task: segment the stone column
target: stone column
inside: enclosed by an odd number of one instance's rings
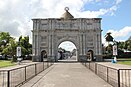
[[[95,33],[94,40],[95,38],[95,42],[93,42],[97,44],[95,44],[96,48],[95,46],[96,55],[98,55],[98,42],[97,37],[97,33]]]
[[[49,52],[48,56],[52,55],[51,54],[51,35],[49,33],[48,40]]]
[[[36,61],[40,61],[39,48],[39,31],[40,27],[39,23],[40,25],[40,20],[37,20],[36,24],[37,22],[36,27],[37,31],[36,32],[36,39],[35,37],[36,41],[36,46],[35,44],[36,48]]]
[[[37,52],[39,58],[41,53],[40,46],[40,36],[38,31],[38,36],[37,37],[38,41],[37,44],[38,42],[37,47],[38,51]]]
[[[101,33],[100,31],[99,38],[99,55],[102,55],[102,44],[101,37]]]
[[[84,42],[85,38],[84,40],[84,34],[82,34],[81,36],[82,38],[82,42],[81,40],[82,46],[82,55],[84,55],[84,48],[85,50],[84,46],[85,40]]]
[[[32,45],[33,50],[32,51],[33,53],[31,54],[35,55],[35,38],[34,31],[31,33],[33,33],[32,36],[33,40],[32,41],[33,44]]]
[[[84,55],[86,55],[86,35],[84,33],[83,38],[83,47]]]
[[[32,36],[33,34],[32,39],[33,37],[32,44],[33,42],[32,47],[32,55],[33,53],[32,61],[35,62],[36,60],[36,44],[35,39],[36,41],[35,37],[36,38],[35,32],[33,31],[31,32],[33,33]]]
[[[52,35],[52,56],[54,56],[54,35]]]
[[[80,51],[80,55],[82,55],[82,35],[80,33],[79,37],[80,41],[79,39],[80,49],[79,48]]]
[[[99,31],[98,32],[97,36],[98,42],[98,52],[96,61],[103,61],[102,57],[102,53],[101,50],[102,52],[101,40],[101,35]]]

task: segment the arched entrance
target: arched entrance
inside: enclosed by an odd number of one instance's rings
[[[87,53],[87,59],[90,61],[95,61],[95,59],[94,54],[92,50],[89,50]]]
[[[64,41],[58,45],[58,50],[57,57],[58,61],[78,61],[77,58],[77,49],[75,45],[75,44],[70,41]]]
[[[42,62],[46,59],[47,61],[47,54],[46,50],[42,50],[41,53],[41,62]]]

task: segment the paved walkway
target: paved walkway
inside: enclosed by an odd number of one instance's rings
[[[110,85],[102,79],[96,75],[91,71],[85,67],[80,63],[55,63],[55,64],[46,70],[36,76],[23,85],[22,87],[113,87]]]

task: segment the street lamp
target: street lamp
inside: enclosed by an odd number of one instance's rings
[[[117,61],[117,57],[116,59],[117,53],[117,41],[114,41],[113,50],[114,59],[114,63],[118,62]]]
[[[21,47],[19,46],[20,42],[18,42],[18,45],[16,53],[17,57],[18,64],[20,65],[20,61],[23,59],[19,57],[21,57]]]

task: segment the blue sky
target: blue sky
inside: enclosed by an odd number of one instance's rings
[[[111,32],[115,40],[119,41],[123,41],[128,39],[131,34],[131,10],[130,12],[131,6],[131,0],[0,0],[0,31],[9,32],[10,32],[10,34],[18,39],[19,36],[21,35],[26,36],[24,35],[29,35],[30,37],[30,42],[32,42],[32,37],[31,33],[32,27],[33,26],[32,23],[31,19],[34,18],[60,18],[63,13],[64,13],[64,9],[65,7],[69,7],[70,9],[69,11],[74,17],[79,18],[95,18],[99,17],[103,19],[102,20],[101,26],[103,31],[102,34],[102,39],[103,43],[105,43],[104,39],[104,35],[108,32]]]
[[[113,30],[119,31],[128,26],[130,27],[131,25],[131,10],[130,12],[131,4],[131,0],[123,0],[119,5],[117,10],[116,11],[113,16],[107,15],[100,16],[102,17],[102,24],[103,34],[104,34],[108,31],[112,29]],[[129,28],[129,32],[125,37],[124,35],[120,37],[115,37],[115,39],[120,40],[126,40],[130,37],[128,36],[131,36],[131,31]]]

